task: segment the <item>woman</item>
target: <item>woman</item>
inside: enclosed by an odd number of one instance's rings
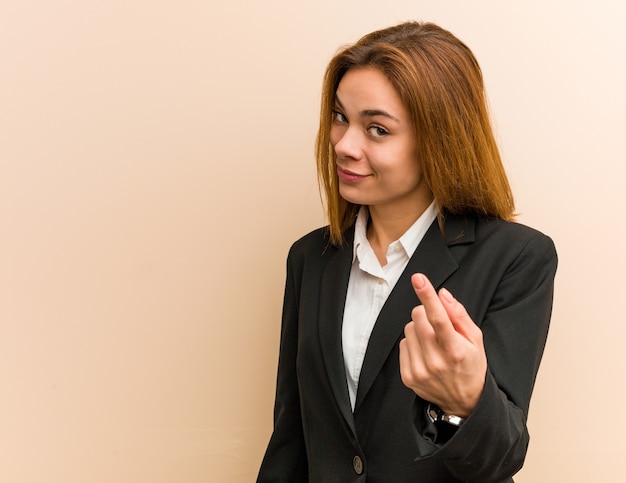
[[[514,203],[488,118],[481,71],[471,51],[453,35],[435,25],[410,22],[372,33],[333,57],[325,75],[316,155],[319,177],[325,195],[329,226],[312,232],[292,245],[288,259],[273,431],[257,482],[402,482],[509,481],[523,464],[528,442],[526,423],[530,397],[548,331],[557,258],[552,240],[537,231],[513,222]]]

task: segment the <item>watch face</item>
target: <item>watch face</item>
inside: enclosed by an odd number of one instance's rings
[[[437,407],[432,404],[429,404],[427,408],[427,415],[432,423],[439,421],[441,415],[440,411]]]

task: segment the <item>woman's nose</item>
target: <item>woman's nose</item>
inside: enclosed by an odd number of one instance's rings
[[[340,137],[335,141],[334,148],[337,156],[341,158],[347,158],[360,159],[362,152],[362,142],[356,129],[349,127],[342,132]]]

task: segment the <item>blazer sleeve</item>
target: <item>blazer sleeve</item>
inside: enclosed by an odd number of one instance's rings
[[[557,256],[552,239],[536,231],[535,236],[531,237],[505,271],[489,304],[484,318],[476,323],[481,327],[488,361],[485,385],[480,401],[463,425],[445,442],[437,442],[437,429],[427,420],[422,407],[416,415],[418,430],[425,438],[420,444],[421,459],[436,456],[443,459],[450,472],[461,481],[484,482],[505,482],[523,466],[529,440],[526,424],[531,395],[547,337],[552,307],[554,280],[557,264]]]
[[[303,433],[296,367],[298,332],[298,298],[300,278],[297,274],[302,271],[296,268],[296,257],[293,246],[287,260],[287,271],[283,307],[279,358],[274,413],[274,428],[259,471],[257,483],[304,483],[308,481],[308,467]]]

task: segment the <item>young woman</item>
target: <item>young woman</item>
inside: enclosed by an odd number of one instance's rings
[[[548,331],[557,258],[552,240],[537,231],[513,222],[514,202],[489,122],[481,71],[471,51],[451,33],[435,25],[410,22],[372,33],[333,57],[328,67],[324,82],[317,148],[318,173],[325,197],[329,226],[308,234],[293,245],[288,257],[273,431],[257,482],[493,482],[509,481],[523,464],[528,442],[526,423],[530,398]]]

